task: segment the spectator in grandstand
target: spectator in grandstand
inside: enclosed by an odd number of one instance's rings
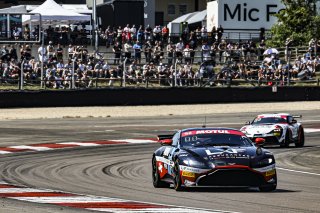
[[[211,44],[215,43],[216,41],[217,31],[216,26],[213,26],[213,27],[211,31]]]
[[[215,62],[217,51],[218,53],[218,44],[219,43],[215,42],[210,46],[210,52],[211,60],[214,60]]]
[[[118,40],[113,47],[114,57],[114,64],[119,64],[120,62],[121,56],[122,46],[119,42]]]
[[[144,32],[145,40],[146,41],[150,40],[151,42],[152,38],[152,27],[151,29],[150,25],[146,25],[148,26],[146,27]]]
[[[105,31],[106,45],[107,49],[108,48],[112,45],[114,44],[114,29],[112,29],[109,25]]]
[[[204,41],[202,46],[201,49],[202,58],[202,62],[205,61],[210,60],[211,56],[210,55],[210,47],[206,41]]]
[[[258,49],[258,60],[263,60],[263,54],[266,49],[266,44],[264,39],[262,39],[259,44],[258,47],[257,51]]]
[[[166,27],[168,26],[164,26],[162,29],[162,39],[163,43],[166,43],[168,41],[169,35],[169,28]]]
[[[224,31],[223,27],[220,25],[217,29],[217,30],[218,43],[220,43],[221,42]]]
[[[131,55],[133,48],[131,44],[131,41],[127,40],[124,45],[124,57],[128,59],[130,62],[131,58]]]
[[[201,29],[201,36],[202,42],[208,42],[208,33],[206,27],[203,25]]]
[[[173,62],[173,60],[175,53],[175,44],[174,46],[173,42],[170,41],[166,48],[167,53],[168,63],[170,66]]]
[[[23,33],[24,40],[29,41],[30,39],[30,29],[29,24],[26,24],[24,28]]]
[[[141,24],[139,28],[137,31],[137,41],[138,39],[139,43],[143,43],[142,42],[144,38],[144,30]]]
[[[117,30],[116,40],[118,44],[122,45],[122,42],[123,30],[121,26],[119,26]]]
[[[135,25],[134,25],[130,28],[130,32],[132,41],[136,41],[137,35],[137,29]]]
[[[139,42],[137,41],[133,46],[134,54],[134,58],[140,65],[141,63],[141,54],[142,48]]]
[[[63,58],[63,51],[64,53],[62,46],[59,44],[58,43],[56,50],[56,54],[58,61],[62,60]]]
[[[149,41],[147,41],[144,46],[144,54],[146,62],[147,63],[149,63],[151,61],[152,57],[152,52],[153,48],[151,42]]]
[[[179,41],[175,46],[176,56],[178,60],[182,61],[184,46],[183,40],[181,38]]]
[[[227,44],[225,40],[223,40],[219,43],[218,47],[219,53],[219,62],[223,61],[222,60],[222,56],[223,56],[225,52],[227,47],[226,48]],[[224,61],[225,63],[225,59],[224,57]]]
[[[159,64],[162,61],[163,57],[164,54],[163,49],[161,45],[160,41],[156,41],[155,44],[154,48],[153,49],[153,60],[155,64]]]
[[[185,49],[183,51],[183,56],[186,64],[189,63],[191,63],[191,51],[192,51],[189,47],[189,45],[186,45]]]
[[[154,41],[160,41],[161,37],[161,30],[160,26],[155,26],[153,30],[153,35]]]

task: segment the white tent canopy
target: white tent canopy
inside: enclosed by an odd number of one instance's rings
[[[31,13],[37,14],[41,14],[41,16],[43,23],[48,23],[52,24],[57,23],[66,23],[70,24],[71,23],[88,21],[92,20],[90,15],[86,15],[80,14],[70,10],[65,9],[54,1],[55,0],[46,0],[43,4],[38,7],[30,12]],[[35,16],[25,15],[22,17],[23,23],[28,23],[31,19],[32,23],[34,21],[39,21],[39,16],[33,15]]]
[[[194,24],[192,23],[202,22],[206,20],[207,14],[207,10],[202,10],[204,11],[198,12],[194,15],[192,16],[187,20],[188,24]]]
[[[193,13],[189,13],[181,16],[177,18],[170,22],[172,23],[176,23],[187,22],[190,18],[198,13],[199,12],[191,12]]]
[[[198,22],[202,22],[203,25],[206,21],[207,14],[207,10],[203,10],[205,11],[195,12],[189,13],[179,17],[172,21],[167,25],[171,34],[176,34],[181,33],[180,30],[181,30],[180,26],[181,22],[188,22],[188,24],[193,24]]]
[[[21,5],[17,6],[13,6],[8,8],[0,9],[0,13],[27,13],[26,7],[24,5]]]

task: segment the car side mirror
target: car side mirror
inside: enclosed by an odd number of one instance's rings
[[[265,142],[265,139],[263,138],[256,138],[255,141],[256,145],[259,146],[263,146]]]
[[[172,139],[165,139],[157,141],[162,144],[161,145],[167,146],[171,146],[173,141]]]
[[[252,122],[248,121],[244,123],[247,125],[250,125],[251,123]]]

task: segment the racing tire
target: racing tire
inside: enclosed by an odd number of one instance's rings
[[[176,160],[174,164],[174,172],[173,185],[175,190],[177,191],[181,191],[183,190],[181,177],[180,174],[180,168],[178,160]]]
[[[288,148],[290,144],[290,140],[289,131],[287,128],[284,142],[279,146],[282,147]]]
[[[273,183],[272,185],[268,185],[262,186],[259,187],[260,192],[270,192],[276,190],[277,186],[276,184],[274,185]]]
[[[305,142],[304,130],[303,127],[301,127],[299,128],[298,139],[295,143],[295,147],[303,147]]]
[[[277,186],[277,177],[275,177],[275,183],[266,185],[259,186],[260,193],[261,192],[270,192],[276,190]]]
[[[156,188],[162,188],[169,187],[169,184],[165,182],[161,181],[159,172],[158,171],[157,166],[156,159],[157,158],[153,157],[152,162],[152,176],[153,186]]]

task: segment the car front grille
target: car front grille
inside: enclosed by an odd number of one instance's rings
[[[265,183],[263,176],[261,175],[246,169],[219,169],[215,171],[199,178],[197,182],[198,187],[199,186],[257,186],[261,185]]]

